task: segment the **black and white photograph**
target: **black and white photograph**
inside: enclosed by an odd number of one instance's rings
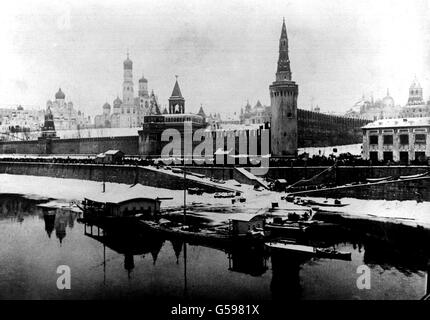
[[[263,317],[269,304],[280,306],[304,301],[383,300],[430,300],[430,0],[251,0],[121,0],[14,0],[0,3],[0,300],[73,300],[158,301],[160,312],[171,319]]]

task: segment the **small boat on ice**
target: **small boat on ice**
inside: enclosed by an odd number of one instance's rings
[[[218,192],[214,194],[214,198],[233,198],[237,195],[233,192]]]
[[[340,201],[341,200],[336,199],[332,202],[331,203],[326,200],[323,202],[318,202],[314,200],[308,199],[304,199],[297,197],[292,201],[295,204],[305,206],[325,207],[344,207],[349,205],[350,204],[345,204]],[[291,202],[291,198],[284,198],[289,202]]]
[[[334,202],[332,203],[327,202],[329,201],[319,202],[313,200],[309,200],[309,205],[324,207],[344,207],[349,205],[350,204],[345,204],[340,202],[340,200],[334,200]]]

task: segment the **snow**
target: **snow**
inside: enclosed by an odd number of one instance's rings
[[[139,126],[134,128],[97,128],[74,130],[57,130],[56,132],[57,136],[63,139],[78,138],[84,138],[107,137],[130,136],[138,136],[138,130],[142,130]]]
[[[29,198],[36,199],[44,198],[53,200],[43,205],[44,207],[67,208],[77,210],[69,204],[73,201],[81,201],[85,198],[92,197],[97,197],[102,195],[102,183],[94,181],[73,179],[64,179],[48,177],[2,174],[0,174],[0,193],[6,193],[21,194]],[[280,209],[285,202],[280,200],[280,194],[267,191],[258,192],[253,190],[253,186],[239,184],[232,179],[221,186],[230,187],[245,193],[247,202],[242,203],[237,201],[233,206],[231,203],[231,198],[214,198],[213,194],[193,195],[186,194],[187,206],[200,216],[208,218],[216,224],[227,222],[237,213],[242,212],[250,214],[256,213],[262,209],[269,209],[272,202],[279,202]],[[183,203],[184,195],[183,190],[174,190],[144,186],[139,186],[139,196],[146,197],[173,198],[173,200],[163,200],[161,204],[161,208],[176,208],[179,210]],[[105,182],[106,193],[129,195],[133,193],[131,185]]]
[[[274,213],[286,214],[285,209],[298,211],[306,208],[280,199],[283,194],[265,190],[256,192],[251,185],[242,185],[233,180],[228,180],[223,186],[233,188],[243,192],[246,202],[237,202],[233,206],[230,198],[214,198],[213,194],[193,195],[186,194],[187,206],[193,214],[209,219],[215,224],[224,223],[238,213],[245,213],[251,215],[270,209],[273,202],[278,203],[279,207]],[[70,201],[81,201],[86,197],[102,195],[102,183],[88,180],[66,179],[36,176],[0,174],[0,193],[8,193],[21,194],[29,198],[44,198],[53,200],[43,205],[51,207],[77,209],[70,205]],[[430,202],[402,201],[370,200],[362,200],[350,198],[342,198],[341,202],[350,205],[340,208],[325,207],[324,210],[335,212],[341,212],[341,216],[399,223],[415,226],[419,225],[430,229]],[[162,200],[161,208],[170,208],[179,212],[183,204],[184,194],[182,190],[174,190],[144,186],[139,186],[139,195],[145,197],[174,198],[170,200]],[[106,182],[106,192],[124,195],[129,195],[133,193],[131,185]],[[312,198],[318,202],[322,202],[325,198]]]
[[[341,212],[341,216],[348,217],[360,218],[405,224],[415,226],[419,225],[430,229],[430,202],[417,203],[415,200],[403,201],[372,200],[349,198],[342,198],[341,201],[344,204],[348,204],[348,206],[340,208],[334,207],[324,207],[324,210],[337,213]],[[309,197],[300,197],[303,199],[310,199],[319,202],[323,202],[327,198]]]
[[[363,127],[364,129],[381,128],[407,127],[416,127],[429,126],[430,124],[430,117],[422,117],[420,118],[405,118],[387,119],[383,119],[372,122]]]
[[[152,197],[148,194],[148,190],[143,186],[139,184],[131,187],[126,192],[122,193],[115,192],[115,190],[108,191],[104,193],[100,193],[85,197],[88,199],[96,202],[107,203],[113,203],[117,204],[133,199],[146,199],[156,201],[157,199],[156,197]]]
[[[268,187],[268,186],[262,178],[257,177],[253,174],[244,168],[236,168],[236,170],[243,174],[246,177],[251,180],[258,182],[267,189]]]
[[[298,154],[308,153],[310,157],[314,156],[315,155],[328,156],[331,154],[338,155],[344,153],[349,153],[353,155],[361,155],[361,151],[362,144],[360,143],[361,144],[344,145],[340,146],[318,147],[299,148],[298,150]],[[337,151],[337,153],[333,152],[333,151],[336,147]],[[321,151],[321,154],[318,152]]]

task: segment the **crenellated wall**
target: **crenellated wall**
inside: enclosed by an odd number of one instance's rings
[[[361,143],[363,140],[361,127],[370,122],[369,120],[350,118],[325,114],[301,109],[298,109],[298,147],[319,147],[343,145]]]
[[[96,154],[104,152],[110,149],[118,149],[129,155],[144,155],[159,156],[163,147],[169,142],[161,142],[161,132],[165,128],[150,124],[145,130],[139,131],[139,136],[125,136],[109,137],[41,140],[0,142],[0,153],[34,154]],[[298,121],[298,147],[321,147],[362,143],[362,127],[370,121],[366,120],[347,118],[298,109],[297,113]],[[250,135],[258,136],[257,153],[261,153],[260,131],[249,130],[224,133],[223,139],[227,146],[227,136],[235,136],[233,144],[236,148],[236,154],[255,154],[250,151]],[[212,132],[214,153],[218,148],[216,138],[221,132]],[[192,149],[199,145],[201,141],[192,141]]]

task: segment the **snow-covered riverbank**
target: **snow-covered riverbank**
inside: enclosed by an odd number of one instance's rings
[[[88,180],[64,179],[36,176],[0,174],[0,193],[12,193],[21,194],[30,198],[47,198],[54,199],[45,205],[56,207],[70,207],[70,202],[74,200],[82,201],[85,197],[96,195],[102,193],[102,183]],[[187,195],[187,204],[190,208],[198,206],[202,208],[198,213],[216,222],[226,221],[237,212],[245,212],[254,213],[262,209],[267,209],[271,207],[272,202],[277,202],[280,209],[287,208],[303,208],[280,199],[283,194],[269,191],[255,191],[251,185],[241,185],[234,181],[227,181],[225,185],[243,191],[246,201],[232,206],[231,199],[214,198],[213,194],[193,195]],[[362,200],[350,198],[345,198],[340,200],[349,206],[338,208],[324,207],[324,210],[336,212],[341,211],[343,216],[388,221],[413,225],[419,225],[430,229],[430,202],[417,203],[413,201]],[[177,207],[183,204],[183,191],[165,189],[139,185],[133,189],[130,185],[115,183],[106,183],[106,192],[116,194],[137,193],[141,196],[154,197],[172,197],[172,200],[166,200],[162,202],[162,207]],[[309,198],[322,203],[325,198]],[[220,207],[229,208],[229,210],[215,210]],[[205,208],[212,208],[206,211]]]

